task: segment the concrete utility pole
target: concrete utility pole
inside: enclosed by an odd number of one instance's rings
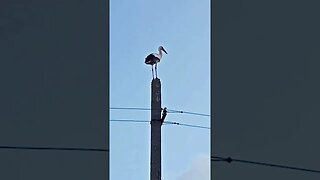
[[[165,114],[162,119],[161,116],[161,84],[160,79],[156,78],[152,80],[151,87],[151,155],[150,180],[161,180],[161,126],[164,120],[165,116]],[[163,113],[166,114],[166,111]]]

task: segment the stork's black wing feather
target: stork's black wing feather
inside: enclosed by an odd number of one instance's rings
[[[154,61],[153,63],[155,56],[153,54],[149,54],[145,59],[145,63],[148,64],[154,64]]]

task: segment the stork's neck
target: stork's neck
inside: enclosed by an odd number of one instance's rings
[[[159,57],[161,60],[162,56],[162,52],[160,48],[159,50]]]

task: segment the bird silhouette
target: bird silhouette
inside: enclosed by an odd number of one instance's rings
[[[167,54],[166,50],[162,47],[164,46],[160,46],[158,49],[159,53],[153,53],[148,55],[145,59],[145,63],[149,65],[151,65],[152,69],[152,76],[154,80],[154,73],[153,66],[155,66],[156,77],[157,79],[157,63],[159,63],[162,57],[162,51],[166,53]]]

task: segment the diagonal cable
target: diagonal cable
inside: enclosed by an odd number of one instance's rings
[[[269,163],[262,162],[250,161],[246,160],[236,159],[230,157],[226,158],[217,156],[211,156],[211,161],[224,161],[229,163],[233,162],[237,162],[249,164],[259,165],[272,167],[279,168],[295,170],[308,172],[319,173],[320,173],[320,170],[316,170],[303,168],[296,167],[284,165],[273,164]]]
[[[167,121],[163,122],[164,124],[177,125],[189,127],[198,128],[206,129],[210,129],[210,127],[201,126],[197,125],[186,124],[177,122],[170,121]],[[122,122],[137,123],[150,123],[150,121],[144,120],[128,119],[112,119],[108,121],[113,122]]]
[[[186,111],[178,110],[168,109],[168,113],[176,113],[187,114],[194,115],[203,116],[210,117],[210,115],[201,113]],[[113,110],[137,110],[148,111],[153,110],[149,108],[133,107],[111,107],[108,109]],[[159,109],[154,109],[157,110],[163,110],[163,108]]]

